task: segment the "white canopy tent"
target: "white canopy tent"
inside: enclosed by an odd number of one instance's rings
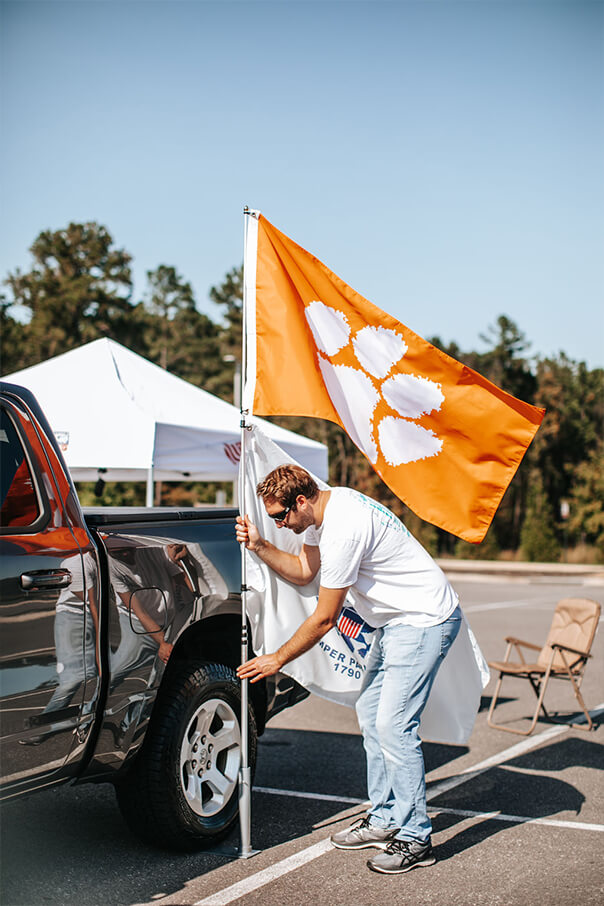
[[[240,412],[235,407],[173,375],[110,339],[100,339],[39,364],[5,376],[3,380],[24,386],[32,391],[40,403],[63,450],[73,480],[147,481],[147,506],[153,502],[153,481],[237,481],[240,446]],[[327,449],[324,445],[260,419],[250,418],[272,439],[318,477],[327,480]]]

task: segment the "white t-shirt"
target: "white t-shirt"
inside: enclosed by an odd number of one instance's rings
[[[318,529],[311,525],[302,536],[305,544],[319,547],[321,562],[320,583],[329,589],[351,586],[350,594],[356,611],[370,625],[378,629],[388,623],[403,623],[415,626],[430,626],[439,624],[449,617],[458,604],[458,598],[442,571],[427,552],[392,512],[377,502],[350,488],[333,488],[325,510],[322,524]]]
[[[86,552],[82,555],[77,554],[63,560],[60,566],[70,571],[73,579],[67,588],[62,589],[57,600],[56,611],[68,611],[74,613],[82,613],[85,603],[89,603],[91,590],[96,592],[96,584],[98,580],[96,560],[90,552]],[[87,595],[87,601],[83,600]]]

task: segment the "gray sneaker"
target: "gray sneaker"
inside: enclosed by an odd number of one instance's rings
[[[368,815],[349,828],[331,836],[331,842],[336,847],[342,849],[385,848],[397,832],[399,828],[381,828],[370,825],[370,819]]]
[[[404,873],[416,867],[428,867],[436,864],[436,858],[429,839],[426,843],[393,839],[389,843],[383,852],[368,860],[367,865],[372,871],[389,874]]]

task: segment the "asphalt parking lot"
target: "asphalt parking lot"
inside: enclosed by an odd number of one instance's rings
[[[490,729],[485,715],[495,683],[490,679],[470,742],[462,747],[425,744],[429,804],[438,864],[399,876],[375,875],[365,867],[371,851],[349,852],[332,849],[328,836],[364,812],[366,792],[364,755],[354,712],[313,697],[275,718],[261,739],[252,802],[252,846],[260,852],[251,859],[238,859],[239,833],[216,849],[192,856],[149,850],[130,835],[116,807],[111,788],[87,786],[57,789],[3,806],[1,826],[2,866],[0,897],[3,906],[152,906],[215,906],[231,904],[274,906],[384,906],[388,904],[440,904],[446,906],[585,906],[604,903],[604,789],[602,782],[604,729],[600,715],[596,731],[588,733],[540,720],[533,734],[526,738]],[[498,577],[465,576],[453,578],[467,615],[487,660],[503,658],[505,635],[512,634],[540,643],[545,639],[556,600],[568,596],[586,596],[604,603],[604,583],[593,577],[587,585],[572,577]],[[600,629],[582,689],[590,711],[604,714],[604,637]],[[534,698],[526,682],[514,681],[505,689],[500,718],[506,721],[529,715]],[[577,708],[566,683],[552,684],[546,702],[566,715]]]

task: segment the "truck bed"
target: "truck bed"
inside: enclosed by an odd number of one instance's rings
[[[231,521],[240,513],[237,508],[207,504],[199,507],[84,507],[83,511],[86,522],[89,526],[94,527],[109,525],[121,525],[145,522],[163,522],[199,520],[227,520]]]

